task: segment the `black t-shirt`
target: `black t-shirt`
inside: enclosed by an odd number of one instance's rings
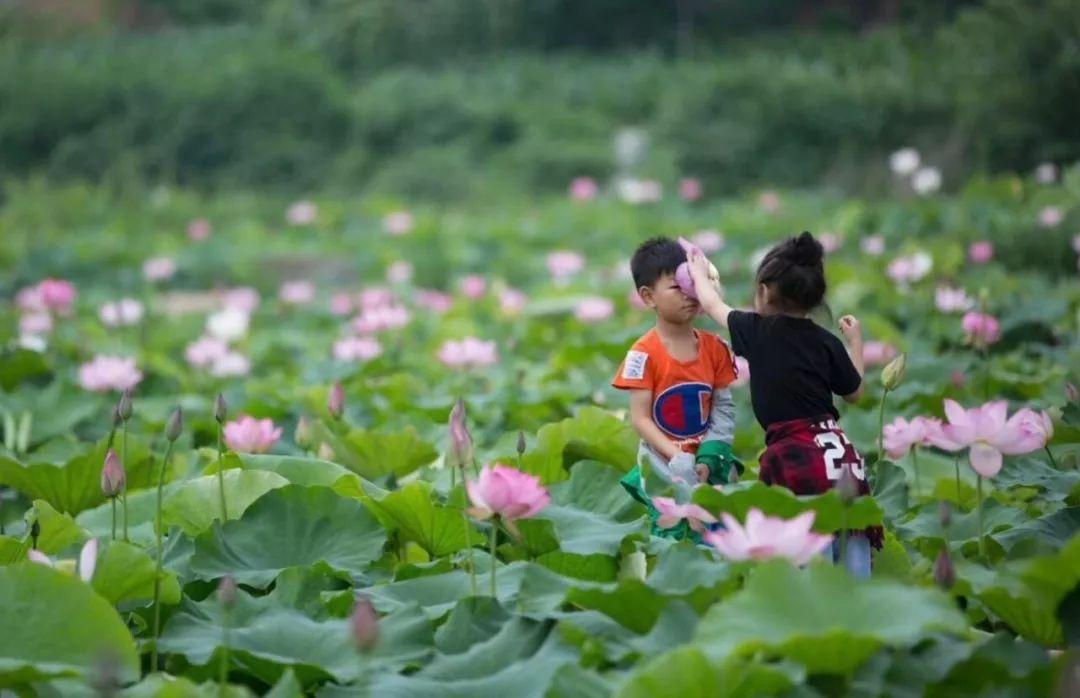
[[[765,428],[776,422],[830,415],[835,419],[839,416],[833,402],[833,394],[848,395],[858,390],[862,380],[840,339],[807,318],[795,318],[783,315],[762,316],[754,312],[731,311],[727,319],[735,355],[743,356],[750,365],[750,386],[753,410],[758,421]]]

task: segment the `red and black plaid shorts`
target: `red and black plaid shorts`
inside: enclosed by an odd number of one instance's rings
[[[857,483],[859,496],[870,494],[864,460],[831,416],[787,421],[771,424],[766,431],[766,449],[760,460],[759,479],[769,485],[782,485],[797,495],[811,495],[824,493],[835,486],[845,468],[849,468]],[[876,548],[881,548],[882,532],[881,527],[871,527],[864,531]]]

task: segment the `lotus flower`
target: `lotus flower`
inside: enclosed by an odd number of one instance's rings
[[[75,287],[71,282],[57,279],[44,279],[38,286],[41,299],[46,308],[61,314],[69,313],[77,295]]]
[[[353,301],[351,297],[348,293],[336,293],[331,297],[330,304],[330,312],[336,316],[342,316],[350,314],[353,310]]]
[[[994,248],[992,242],[983,240],[975,242],[970,245],[968,249],[968,257],[971,262],[977,264],[983,264],[992,260],[994,255]]]
[[[981,476],[991,478],[999,473],[1003,464],[1003,455],[1014,455],[1026,453],[1043,448],[1048,437],[1048,429],[1053,430],[1045,413],[1041,415],[1031,410],[1020,410],[1011,418],[1007,419],[1007,402],[1002,400],[985,404],[979,407],[966,410],[953,400],[944,400],[944,408],[949,423],[942,426],[939,434],[931,434],[933,443],[944,450],[956,451],[969,447],[969,456],[972,467]]]
[[[890,460],[899,460],[908,454],[913,447],[926,444],[927,435],[927,424],[921,417],[914,418],[910,422],[901,417],[898,417],[883,427],[883,446]]]
[[[401,284],[408,283],[413,277],[414,273],[414,269],[413,265],[406,261],[399,260],[394,262],[388,266],[386,274],[387,281],[393,284]]]
[[[463,278],[461,282],[461,289],[463,293],[467,298],[475,300],[483,297],[487,290],[487,281],[483,276],[477,275],[470,275]]]
[[[965,341],[976,346],[983,346],[995,343],[1000,339],[1001,334],[1000,323],[996,318],[987,314],[973,311],[965,314],[962,320],[962,328],[965,334]]]
[[[838,234],[831,232],[823,232],[818,235],[817,239],[821,243],[823,250],[826,254],[832,253],[838,250],[842,244],[842,240]]]
[[[359,294],[357,299],[362,309],[367,310],[377,309],[392,306],[396,303],[395,295],[391,289],[381,286],[372,286],[363,289]]]
[[[328,395],[327,408],[332,417],[336,418],[340,418],[343,413],[345,405],[345,393],[343,385],[340,381],[335,381],[331,387]]]
[[[229,351],[215,359],[210,368],[210,375],[217,377],[229,377],[244,376],[249,374],[251,369],[251,361],[245,356],[237,352]]]
[[[887,276],[902,285],[921,280],[931,271],[933,264],[932,256],[924,252],[917,252],[910,255],[898,257],[890,262],[886,269]]]
[[[860,244],[860,247],[863,252],[871,256],[879,256],[883,254],[885,250],[885,242],[884,237],[877,235],[872,235],[863,239]]]
[[[36,311],[21,315],[19,322],[19,330],[22,335],[42,335],[47,334],[53,330],[53,317],[47,312],[40,312]]]
[[[270,418],[258,419],[244,415],[235,420],[225,424],[223,433],[225,442],[230,449],[237,452],[260,453],[267,453],[280,437],[283,429],[274,426],[273,422]]]
[[[701,249],[703,253],[707,254],[716,253],[723,249],[726,243],[724,236],[716,230],[700,230],[691,237],[691,243]]]
[[[920,154],[914,148],[906,147],[892,153],[889,159],[890,168],[894,174],[902,177],[906,177],[914,173],[918,168],[921,162]]]
[[[580,321],[590,323],[603,321],[609,319],[612,315],[614,311],[614,304],[610,299],[599,297],[591,297],[582,300],[576,306],[574,312],[576,318]]]
[[[124,490],[126,479],[124,467],[114,449],[110,448],[107,452],[104,462],[101,474],[101,489],[103,494],[108,498],[115,498]]]
[[[925,195],[933,193],[940,189],[942,182],[942,177],[940,172],[937,168],[931,167],[927,167],[917,170],[914,174],[911,181],[912,187],[918,195]]]
[[[721,512],[721,519],[725,529],[716,531],[707,531],[702,535],[705,542],[717,549],[722,555],[732,561],[759,560],[774,558],[785,558],[797,565],[804,565],[828,547],[833,540],[832,536],[813,533],[811,529],[816,513],[809,510],[790,520],[765,516],[758,508],[751,508],[747,515],[745,528],[727,512]]]
[[[649,179],[623,178],[616,182],[616,190],[619,196],[624,202],[636,205],[659,201],[662,197],[662,186],[657,180]]]
[[[86,583],[91,583],[95,571],[99,546],[97,538],[91,538],[81,548],[76,567],[79,578]],[[64,569],[64,565],[56,565],[53,560],[39,550],[33,549],[26,552],[28,559],[32,562],[55,568]]]
[[[112,390],[126,390],[132,388],[142,380],[143,376],[142,372],[137,369],[134,358],[121,357],[104,355],[98,355],[91,361],[80,366],[78,371],[79,383],[84,389],[96,392],[106,392]]]
[[[146,260],[142,267],[144,278],[151,282],[164,281],[170,279],[175,275],[177,268],[175,261],[169,257],[156,257]]]
[[[579,253],[568,250],[558,250],[548,254],[546,258],[546,264],[549,272],[554,279],[558,281],[563,281],[573,276],[582,270],[585,264],[585,258]]]
[[[940,286],[935,290],[935,304],[938,310],[945,313],[962,312],[969,310],[974,306],[974,300],[962,289]]]
[[[186,232],[189,239],[194,242],[200,242],[204,241],[210,237],[212,233],[212,225],[207,219],[199,218],[189,222]]]
[[[128,297],[116,302],[108,302],[102,305],[99,311],[99,317],[107,327],[128,326],[138,324],[144,316],[144,305],[136,300]]]
[[[679,195],[684,201],[693,202],[701,198],[703,192],[703,188],[700,180],[693,178],[683,178],[679,184]]]
[[[453,466],[463,468],[473,460],[473,443],[467,424],[466,408],[464,402],[459,397],[451,411],[449,419],[450,453],[453,459]]]
[[[242,338],[247,334],[250,323],[250,317],[248,313],[236,308],[228,307],[223,310],[207,317],[206,329],[209,334],[226,342],[234,341]]]
[[[866,341],[863,346],[863,360],[866,366],[878,366],[886,364],[894,358],[897,354],[896,348],[890,344],[878,341]]]
[[[437,357],[444,365],[457,368],[467,368],[489,366],[498,362],[498,355],[495,341],[484,341],[471,336],[461,340],[446,340],[438,351]]]
[[[237,287],[226,290],[222,295],[223,308],[233,310],[244,314],[249,315],[255,311],[260,303],[260,295],[256,290],[250,287]]]
[[[527,302],[527,296],[522,292],[513,288],[507,288],[501,293],[499,298],[501,311],[507,315],[516,315],[523,310]]]
[[[395,236],[405,235],[412,231],[414,224],[413,217],[411,213],[407,211],[396,211],[387,215],[383,220],[383,226],[386,233]]]
[[[542,510],[551,502],[547,489],[541,485],[538,477],[500,464],[486,466],[481,470],[478,481],[467,481],[467,490],[472,506],[469,510],[470,515],[478,519],[483,520],[496,516],[509,525],[517,519],[530,518]]]
[[[1055,163],[1045,162],[1038,165],[1035,171],[1034,176],[1036,181],[1041,184],[1051,184],[1057,179],[1058,171]]]
[[[301,225],[309,225],[315,222],[318,216],[318,210],[316,205],[310,201],[302,200],[294,203],[286,210],[286,218],[289,224],[300,226]]]
[[[1039,222],[1042,227],[1055,227],[1061,224],[1064,219],[1064,213],[1059,207],[1053,206],[1049,206],[1042,208],[1039,214]]]
[[[311,282],[303,280],[291,281],[283,283],[279,289],[279,298],[284,302],[291,305],[300,305],[309,303],[314,299],[316,292],[315,286]]]
[[[380,356],[383,350],[379,341],[372,337],[348,337],[333,343],[333,356],[337,361],[358,362],[368,361]]]
[[[420,289],[416,291],[415,300],[418,306],[433,313],[440,314],[448,312],[453,304],[453,300],[452,296],[439,291],[428,289]]]
[[[689,260],[692,254],[703,254],[699,248],[680,236],[677,240],[687,254],[687,261],[680,263],[675,272],[675,280],[683,294],[693,299],[697,299],[697,294],[692,277],[690,273]],[[719,289],[719,273],[713,263],[709,262],[709,279]]]
[[[780,210],[782,206],[782,201],[778,193],[771,190],[767,190],[759,195],[758,200],[758,205],[761,210],[767,213],[774,213]]]
[[[581,176],[574,179],[570,184],[568,190],[569,196],[576,201],[589,201],[595,198],[598,192],[598,187],[596,181],[590,177]]]
[[[365,308],[362,313],[352,320],[352,327],[357,333],[366,335],[399,328],[406,326],[411,320],[411,315],[408,309],[399,305]]]
[[[705,524],[712,524],[717,522],[716,518],[700,506],[693,504],[677,504],[674,499],[666,497],[656,497],[651,500],[660,515],[656,522],[659,527],[665,529],[673,528],[679,524],[682,519],[686,519],[691,529],[699,533],[705,532]]]
[[[350,619],[350,630],[354,645],[362,652],[366,652],[374,648],[378,639],[378,614],[371,602],[366,598],[361,597],[356,600]]]

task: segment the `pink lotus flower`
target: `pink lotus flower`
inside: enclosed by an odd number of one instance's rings
[[[18,309],[23,312],[44,312],[48,310],[41,293],[40,284],[20,288],[15,298],[15,304]]]
[[[920,280],[926,276],[932,268],[932,258],[926,252],[917,252],[910,255],[898,257],[891,261],[886,268],[887,275],[893,280],[903,285]]]
[[[506,288],[500,295],[500,307],[503,313],[510,315],[517,315],[523,310],[527,302],[527,298],[525,294],[518,290],[513,288]]]
[[[842,241],[838,234],[831,232],[823,232],[818,235],[817,239],[822,245],[824,252],[828,254],[835,252],[841,247]]]
[[[144,305],[136,300],[128,297],[116,302],[108,302],[102,305],[99,311],[99,317],[104,324],[109,327],[128,326],[138,324],[144,316]]]
[[[619,196],[624,202],[634,205],[638,205],[658,201],[662,196],[662,188],[659,182],[652,180],[641,180],[633,178],[623,178],[616,183],[616,190]]]
[[[973,311],[965,314],[962,320],[962,328],[965,334],[965,340],[969,343],[980,345],[987,345],[995,343],[1000,339],[1001,333],[999,320],[990,315]]]
[[[735,367],[736,379],[731,383],[732,387],[740,387],[749,383],[750,377],[750,366],[748,361],[742,356],[735,356]]]
[[[627,299],[632,307],[638,310],[647,310],[648,307],[637,289],[632,289],[628,292]]]
[[[986,263],[992,260],[994,255],[994,251],[993,244],[989,241],[978,241],[973,243],[969,246],[968,253],[969,260],[975,264],[981,264]]]
[[[580,272],[584,267],[585,263],[585,259],[580,253],[567,250],[558,250],[548,254],[546,258],[546,264],[549,272],[554,279],[558,281],[566,280]]]
[[[405,326],[411,321],[411,315],[407,308],[395,305],[390,306],[366,309],[352,321],[352,327],[358,334],[372,334]]]
[[[1061,208],[1054,206],[1049,206],[1042,208],[1039,214],[1039,222],[1042,227],[1055,227],[1061,224],[1064,219],[1064,214]]]
[[[21,316],[19,322],[19,330],[21,334],[28,335],[42,335],[47,334],[53,330],[53,318],[48,312],[31,312]]]
[[[144,374],[136,368],[135,358],[102,355],[98,355],[91,361],[80,366],[78,372],[80,385],[85,389],[96,392],[106,392],[112,390],[122,391],[132,388],[142,380]]]
[[[372,309],[381,308],[393,305],[396,299],[393,292],[389,289],[384,287],[375,286],[363,289],[358,296],[358,300],[361,307],[365,309]]]
[[[390,265],[387,269],[386,277],[389,282],[395,284],[402,284],[407,283],[412,279],[414,272],[413,265],[406,261],[396,261]]]
[[[412,231],[414,224],[413,217],[411,213],[407,211],[397,211],[387,215],[383,220],[383,226],[386,233],[395,236],[399,236],[407,234]]]
[[[550,502],[550,497],[546,488],[542,486],[538,477],[500,464],[482,467],[478,480],[466,482],[467,493],[473,506],[467,511],[473,517],[483,521],[496,515],[506,524],[511,525],[516,520],[534,516],[545,508]]]
[[[897,351],[895,347],[888,343],[877,341],[866,341],[863,346],[863,352],[862,357],[866,366],[875,366],[884,365],[896,357]]]
[[[466,407],[464,401],[458,397],[450,414],[448,423],[450,443],[450,450],[448,455],[451,457],[450,466],[463,468],[473,461],[474,449],[471,434],[468,429]]]
[[[594,199],[598,192],[598,186],[594,179],[590,177],[581,176],[574,179],[569,186],[569,196],[576,201],[589,201]]]
[[[348,337],[333,343],[333,356],[337,361],[358,362],[363,362],[371,360],[379,356],[383,351],[382,346],[374,337]]]
[[[313,202],[306,200],[302,200],[294,203],[286,210],[286,219],[289,224],[298,226],[305,225],[309,225],[315,222],[318,216],[318,211],[317,207]]]
[[[164,281],[173,277],[177,270],[175,260],[169,257],[154,257],[145,261],[142,268],[144,278],[149,281],[153,282]]]
[[[716,230],[701,230],[694,234],[691,238],[690,242],[697,246],[704,254],[711,254],[719,251],[723,249],[726,243],[724,236]]]
[[[656,497],[651,500],[660,514],[656,522],[658,527],[665,529],[671,529],[678,525],[682,519],[686,519],[691,529],[699,533],[705,531],[705,524],[711,524],[717,521],[715,517],[700,506],[692,504],[677,504],[674,499],[666,497]]]
[[[189,222],[186,232],[189,239],[193,242],[201,242],[206,240],[212,235],[212,225],[207,219],[199,218]]]
[[[121,494],[125,488],[126,480],[126,475],[123,464],[114,449],[110,448],[107,452],[101,473],[100,484],[102,492],[107,498],[114,498]]]
[[[75,287],[71,282],[57,279],[45,279],[39,283],[38,288],[41,300],[46,308],[61,315],[69,313],[77,295]]]
[[[883,254],[885,250],[885,240],[883,236],[877,235],[872,235],[863,239],[860,244],[861,250],[866,254],[873,256],[879,256]]]
[[[229,351],[214,360],[210,368],[210,375],[217,377],[232,377],[245,376],[249,374],[251,369],[251,361],[245,356],[237,352]]]
[[[804,565],[828,547],[833,540],[832,536],[813,533],[811,529],[816,513],[809,510],[790,520],[765,516],[758,508],[751,508],[747,515],[745,528],[727,512],[720,513],[725,530],[708,531],[703,534],[704,541],[715,548],[725,557],[732,561],[759,560],[774,558],[785,558],[797,565]]]
[[[969,310],[974,304],[974,300],[962,289],[939,286],[935,292],[935,304],[938,310],[945,313],[962,312]]]
[[[228,347],[225,341],[213,336],[203,336],[186,346],[185,351],[185,358],[190,365],[199,368],[206,368],[223,357],[228,351]]]
[[[927,422],[920,417],[913,418],[910,422],[901,417],[897,417],[890,423],[884,426],[883,433],[883,445],[887,455],[892,460],[899,460],[908,454],[913,447],[927,444],[928,429]]]
[[[700,180],[693,178],[683,178],[679,184],[679,195],[684,201],[693,202],[701,198],[703,192],[703,188]]]
[[[367,652],[371,650],[377,645],[379,636],[378,623],[378,614],[371,602],[366,598],[361,597],[356,600],[353,610],[350,616],[349,625],[353,643],[362,652]]]
[[[222,304],[224,309],[235,310],[250,316],[258,307],[260,303],[260,295],[256,290],[250,287],[237,287],[223,291],[222,298]]]
[[[309,303],[314,300],[316,292],[315,286],[311,282],[303,280],[286,282],[281,285],[279,289],[279,297],[283,302],[293,305],[300,305]]]
[[[99,547],[97,538],[91,538],[81,548],[76,568],[79,577],[83,582],[90,583],[95,571]],[[32,549],[26,552],[28,560],[35,563],[54,568],[59,568],[49,556],[36,549]]]
[[[487,290],[487,281],[483,276],[477,275],[470,275],[463,278],[460,285],[463,293],[469,299],[475,300],[483,297]]]
[[[206,324],[206,330],[210,335],[227,342],[238,340],[246,336],[250,323],[250,316],[242,310],[229,307],[221,311],[208,316]]]
[[[606,320],[610,318],[614,311],[614,304],[610,299],[599,297],[591,297],[583,300],[578,303],[575,308],[575,317],[583,322],[598,322]]]
[[[1052,184],[1057,178],[1058,171],[1055,164],[1049,162],[1045,162],[1038,165],[1035,171],[1034,176],[1035,180],[1041,184]]]
[[[1007,402],[1003,400],[984,404],[980,407],[966,410],[953,400],[944,400],[944,408],[949,423],[942,426],[939,434],[932,434],[933,444],[945,450],[956,451],[968,447],[971,466],[982,477],[995,477],[1003,466],[1003,455],[1017,455],[1040,449],[1044,446],[1048,437],[1046,416],[1027,410],[1020,410],[1011,418],[1007,420]]]
[[[495,341],[485,341],[472,337],[468,337],[462,340],[447,340],[439,349],[437,355],[438,360],[447,366],[458,368],[468,368],[488,366],[497,363],[498,357]]]
[[[779,194],[772,190],[768,190],[759,194],[758,201],[758,205],[761,210],[767,213],[774,213],[780,210],[782,206],[782,202]]]
[[[224,425],[223,436],[226,444],[232,451],[254,453],[266,453],[281,438],[282,428],[276,427],[271,419],[267,418],[259,420],[249,416],[245,415]]]
[[[415,300],[418,306],[424,309],[437,314],[442,314],[448,312],[453,304],[453,297],[439,291],[428,289],[418,289],[415,295]]]
[[[336,316],[342,316],[350,314],[353,310],[353,301],[349,294],[345,293],[336,293],[331,297],[330,304],[330,312]]]
[[[950,376],[950,381],[954,387],[958,389],[962,388],[966,384],[967,380],[966,375],[959,369],[953,369]]]

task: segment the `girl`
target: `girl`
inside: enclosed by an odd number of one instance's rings
[[[702,310],[730,332],[734,352],[749,362],[751,400],[755,416],[766,432],[766,449],[760,460],[759,478],[766,483],[786,486],[798,495],[820,494],[834,486],[846,468],[856,480],[860,494],[868,494],[864,462],[837,423],[839,414],[833,403],[834,393],[852,404],[861,397],[863,371],[861,326],[850,314],[839,319],[839,328],[848,345],[807,317],[823,302],[826,289],[822,246],[808,231],[772,247],[757,269],[753,312],[734,310],[721,299],[708,277],[708,261],[699,253],[692,253],[689,266]],[[846,567],[863,579],[870,574],[870,545],[881,548],[881,529],[877,527],[855,533],[848,539]],[[833,543],[833,562],[839,557],[839,543]]]

